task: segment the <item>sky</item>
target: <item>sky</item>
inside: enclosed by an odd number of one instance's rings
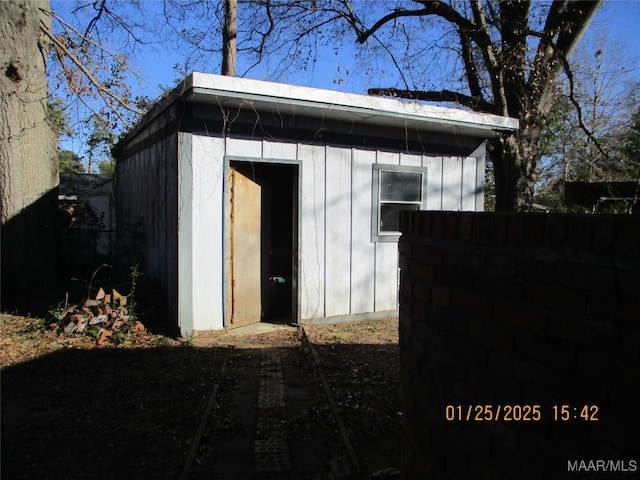
[[[336,56],[333,51],[321,53],[313,71],[290,71],[276,79],[270,77],[266,66],[261,66],[250,71],[246,77],[263,80],[270,80],[293,84],[340,91],[365,94],[368,88],[379,86],[394,86],[377,84],[377,80],[348,71],[348,66],[353,64],[352,56],[353,48],[346,44]],[[131,83],[132,95],[145,95],[151,98],[157,97],[162,91],[161,86],[167,87],[174,85],[177,75],[173,65],[183,63],[184,58],[180,51],[153,42],[146,45],[137,45],[129,62],[139,76],[138,80]],[[611,45],[627,45],[630,52],[640,51],[637,46],[640,45],[640,0],[606,0],[585,34],[584,40],[588,41],[606,35]],[[76,6],[76,2],[69,0],[51,0],[52,9],[63,16]],[[69,149],[84,156],[83,137],[78,137],[61,142],[61,148]],[[637,53],[634,58],[629,59],[627,66],[633,78],[640,81],[640,57]],[[162,2],[155,0],[140,0],[148,3],[144,4],[147,10],[161,12]],[[219,59],[208,73],[218,73]],[[216,38],[214,44],[220,41]]]
[[[587,32],[586,37],[604,32],[612,40],[618,40],[636,48],[640,53],[640,0],[605,0],[604,4],[595,17]],[[348,60],[341,56],[336,57],[331,51],[326,55],[322,56],[321,61],[313,74],[302,72],[290,72],[287,78],[280,80],[285,83],[365,94],[370,85],[364,79],[345,74],[345,65],[349,64]],[[139,56],[136,60],[141,76],[143,91],[150,96],[157,95],[159,91],[157,83],[165,84],[169,83],[176,77],[172,66],[181,62],[182,58],[177,52],[157,51],[151,50]],[[263,80],[269,80],[263,70],[256,69],[251,71],[248,77]],[[640,65],[638,65],[637,75],[640,79]],[[211,73],[220,73],[216,71]]]

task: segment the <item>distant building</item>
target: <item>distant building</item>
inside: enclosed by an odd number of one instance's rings
[[[99,257],[108,258],[114,253],[116,221],[113,182],[113,176],[101,174],[71,173],[67,174],[62,173],[60,177],[60,184],[58,190],[58,203],[63,227],[67,227],[63,232],[63,251],[67,252],[69,256],[77,255],[81,249],[86,255],[93,254]]]
[[[594,213],[599,213],[615,211],[626,211],[633,204],[633,213],[640,213],[640,202],[637,196],[639,191],[637,182],[565,182],[565,206],[581,206]]]

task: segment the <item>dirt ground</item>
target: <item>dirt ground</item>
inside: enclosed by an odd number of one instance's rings
[[[303,332],[291,330],[242,337],[223,334],[208,347],[195,347],[193,343],[142,332],[131,333],[118,345],[97,346],[95,340],[84,336],[62,337],[48,330],[41,320],[2,314],[0,318],[0,339],[2,375],[2,474],[5,479],[59,478],[77,479],[92,478],[170,479],[179,478],[207,402],[215,385],[221,386],[218,402],[225,401],[238,383],[233,365],[221,372],[221,367],[233,349],[280,349],[309,375],[307,383],[320,381],[314,374],[313,359],[302,347]],[[305,329],[358,461],[362,478],[395,478],[399,467],[401,425],[397,318],[377,321],[328,325],[306,325]],[[302,411],[291,425],[292,434],[302,445],[318,436],[324,429],[333,436],[337,427],[327,420],[327,408],[324,400]],[[236,428],[233,418],[225,418],[225,410],[216,405],[202,441],[204,447]],[[201,447],[194,461],[204,467],[215,452]],[[321,386],[314,383],[314,391],[323,392]]]

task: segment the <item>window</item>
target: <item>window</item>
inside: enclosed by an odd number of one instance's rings
[[[383,165],[375,164],[373,168],[373,190],[372,241],[397,241],[400,235],[399,217],[401,211],[408,210],[417,211],[424,207],[425,200],[426,172],[424,168],[392,165]]]

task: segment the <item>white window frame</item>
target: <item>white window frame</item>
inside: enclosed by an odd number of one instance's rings
[[[409,173],[420,174],[422,178],[421,185],[420,202],[405,202],[408,204],[419,204],[419,210],[426,210],[427,171],[426,167],[400,165],[372,164],[372,205],[371,242],[398,242],[401,234],[399,231],[395,232],[380,231],[381,206],[385,203],[406,203],[404,202],[385,202],[380,200],[380,190],[381,172]]]

